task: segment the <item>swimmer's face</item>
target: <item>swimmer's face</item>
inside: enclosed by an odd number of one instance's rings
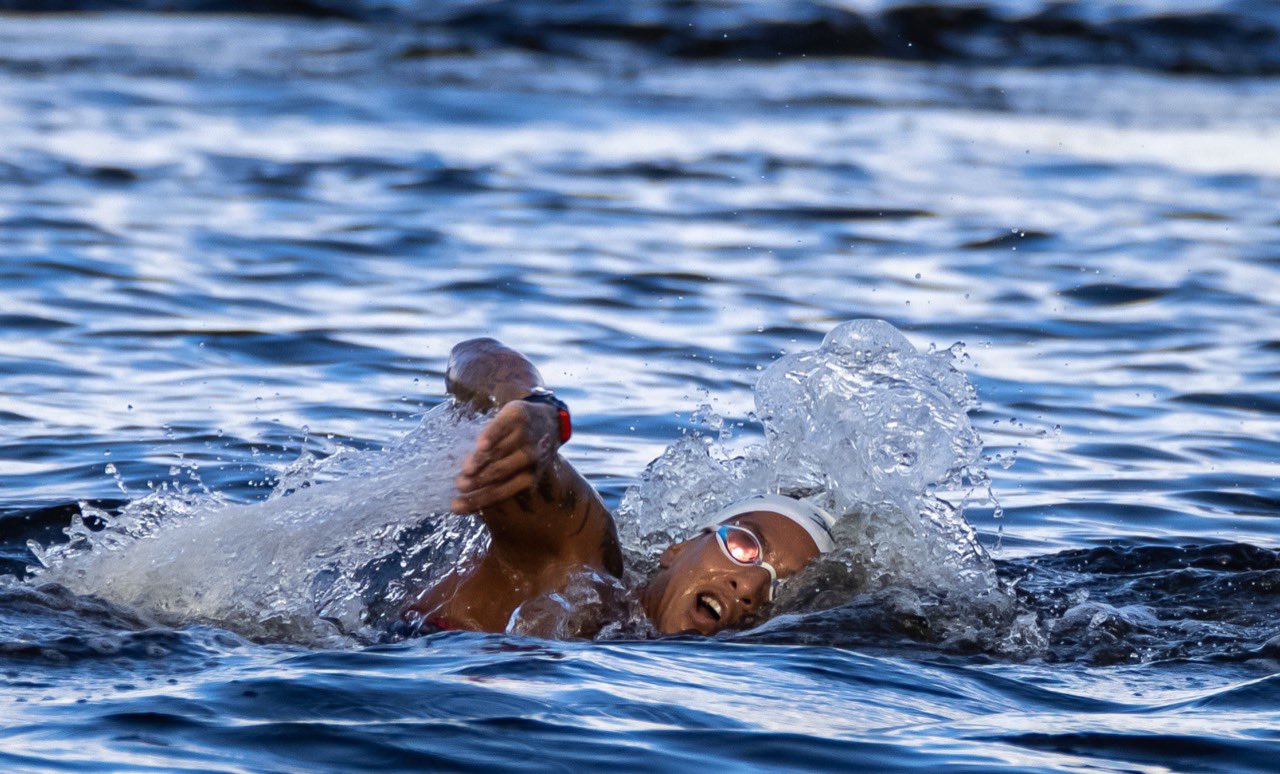
[[[694,538],[668,547],[660,558],[660,569],[649,581],[642,593],[642,602],[653,626],[665,634],[695,631],[706,636],[724,629],[750,624],[767,601],[772,580],[765,567],[739,565],[724,554],[714,533],[704,533]],[[780,580],[794,574],[820,554],[818,548],[805,530],[789,519],[770,511],[755,511],[731,517],[722,523],[740,526],[756,535],[763,549],[763,559],[774,567]]]

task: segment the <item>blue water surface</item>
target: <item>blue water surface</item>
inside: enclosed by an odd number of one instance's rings
[[[442,398],[444,361],[454,341],[491,334],[525,351],[576,412],[570,457],[612,505],[708,402],[749,437],[754,378],[782,353],[813,347],[840,320],[868,317],[889,320],[921,348],[963,341],[1001,514],[988,504],[967,513],[1045,640],[1025,650],[992,646],[1003,624],[975,620],[973,637],[937,641],[926,627],[863,599],[801,627],[722,638],[590,643],[459,633],[340,651],[254,641],[211,626],[160,627],[140,612],[22,582],[0,587],[0,763],[8,771],[214,771],[787,769],[1109,771],[1277,771],[1280,684],[1280,90],[1275,18],[1259,4],[1076,3],[1078,15],[1019,3],[986,6],[987,22],[966,25],[939,3],[933,28],[872,2],[863,48],[844,50],[854,17],[826,18],[839,6],[730,3],[686,21],[686,6],[639,2],[623,15],[597,5],[439,3],[296,4],[297,15],[118,13],[123,4],[67,5],[75,14],[0,16],[0,572],[20,575],[33,560],[26,541],[56,541],[82,501],[113,509],[197,464],[203,484],[236,501],[260,500],[299,451],[390,445]]]

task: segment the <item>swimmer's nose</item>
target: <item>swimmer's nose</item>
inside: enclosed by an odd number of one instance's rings
[[[733,594],[745,610],[752,610],[757,603],[765,599],[765,587],[770,581],[767,576],[758,582],[753,578],[749,580],[740,580],[736,578],[730,578],[729,583]]]

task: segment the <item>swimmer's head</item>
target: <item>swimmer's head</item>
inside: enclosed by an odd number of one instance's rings
[[[832,549],[832,516],[803,501],[777,495],[761,495],[742,500],[715,514],[696,537],[669,546],[660,557],[660,569],[643,588],[642,601],[652,624],[662,633],[669,634],[691,631],[707,635],[721,630],[746,625],[757,619],[759,611],[770,602],[777,582],[801,570],[816,557]]]

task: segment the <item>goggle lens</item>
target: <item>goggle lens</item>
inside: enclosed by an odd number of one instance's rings
[[[730,558],[742,564],[758,564],[762,557],[762,548],[756,537],[751,532],[741,529],[723,529],[720,534]]]
[[[731,560],[741,565],[760,567],[768,572],[771,582],[766,591],[766,603],[773,600],[778,582],[778,577],[775,568],[763,559],[763,546],[755,533],[741,526],[724,524],[717,527],[707,527],[703,532],[714,532],[723,554]]]

